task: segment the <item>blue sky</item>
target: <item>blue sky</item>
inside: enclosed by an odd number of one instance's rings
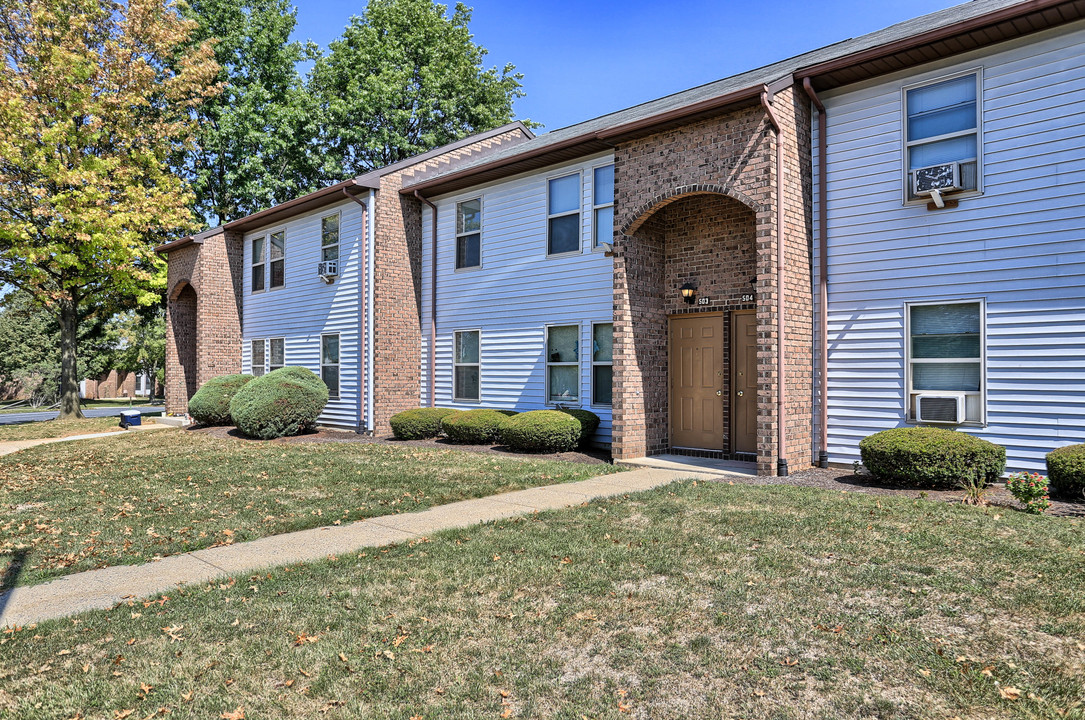
[[[547,129],[555,129],[766,64],[956,4],[962,0],[781,0],[758,2],[726,0],[591,2],[521,2],[505,0],[475,0],[471,26],[476,42],[489,50],[488,65],[514,64],[525,76],[523,83],[527,95],[516,103],[516,116],[544,123]],[[323,47],[338,36],[350,17],[363,11],[365,0],[299,0],[297,38],[313,40]]]

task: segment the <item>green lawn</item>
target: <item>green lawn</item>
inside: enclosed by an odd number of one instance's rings
[[[43,718],[144,718],[167,712],[171,718],[218,718],[241,709],[246,718],[727,718],[1082,718],[1085,699],[1085,539],[1081,522],[934,502],[802,489],[688,482],[652,492],[436,536],[424,541],[172,592],[150,604],[141,601],[0,636],[0,716]]]
[[[77,435],[108,432],[112,430],[119,430],[119,417],[109,417],[107,418],[87,418],[80,420],[60,420],[38,421],[4,425],[0,425],[0,442],[39,439],[66,437]]]
[[[528,487],[583,479],[617,470],[613,466],[523,459],[451,450],[354,443],[288,444],[216,438],[197,432],[163,430],[121,438],[48,445],[0,458],[0,574],[17,550],[29,551],[18,583],[31,584],[64,574],[110,565],[142,563],[163,556],[290,531],[406,511]]]

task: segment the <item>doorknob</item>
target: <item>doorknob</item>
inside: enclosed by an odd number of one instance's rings
[[[738,391],[736,395],[740,397],[743,396],[743,391]]]
[[[717,390],[716,395],[718,396],[722,396],[722,390]]]

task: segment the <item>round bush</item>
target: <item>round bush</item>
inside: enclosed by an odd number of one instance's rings
[[[390,418],[390,423],[394,437],[400,440],[416,440],[437,437],[442,433],[441,423],[443,418],[460,412],[454,409],[442,408],[417,408],[398,413]]]
[[[329,399],[328,388],[315,374],[305,368],[285,367],[254,379],[237,392],[230,403],[230,413],[234,423],[242,433],[251,437],[266,439],[299,434],[312,428]]]
[[[1081,501],[1085,497],[1085,444],[1076,444],[1058,448],[1046,455],[1049,486],[1059,497]]]
[[[582,431],[581,422],[574,417],[564,412],[552,410],[537,410],[518,414],[506,420],[502,429],[502,438],[505,444],[516,451],[535,452],[565,452],[576,448]]]
[[[453,441],[464,444],[491,444],[497,442],[501,439],[501,430],[509,416],[499,411],[488,409],[475,409],[448,415],[442,419],[441,426],[445,434]]]
[[[197,422],[208,425],[222,425],[231,423],[230,408],[230,403],[235,394],[243,387],[252,380],[253,376],[245,374],[233,374],[210,379],[193,395],[188,404],[188,412]]]
[[[981,486],[997,480],[1004,470],[1006,459],[1005,448],[962,432],[930,427],[908,427],[880,432],[863,439],[859,444],[863,464],[875,477],[886,481],[914,486],[937,488],[954,488],[979,478]]]
[[[564,409],[560,411],[577,418],[581,426],[581,433],[578,441],[578,445],[585,446],[597,429],[600,423],[600,417],[591,411],[580,409]]]

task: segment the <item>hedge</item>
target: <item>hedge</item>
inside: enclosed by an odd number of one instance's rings
[[[401,440],[414,440],[437,437],[442,433],[441,423],[443,418],[459,412],[453,409],[443,408],[418,408],[401,412],[391,417],[389,421],[395,438]]]
[[[531,452],[565,452],[576,448],[582,432],[581,422],[570,414],[554,410],[537,410],[518,414],[506,420],[502,430],[502,438],[505,444],[513,450]]]
[[[467,444],[491,444],[500,441],[502,428],[510,417],[499,411],[488,409],[474,409],[445,416],[441,422],[441,428],[450,439],[458,443]]]
[[[590,411],[581,409],[564,409],[560,411],[572,416],[578,420],[581,426],[581,431],[578,442],[578,445],[582,447],[586,445],[597,429],[600,423],[600,417],[596,414]]]
[[[252,380],[235,395],[230,404],[230,413],[235,424],[241,432],[251,437],[266,439],[294,435],[310,430],[323,410],[329,398],[328,388],[316,375],[307,369],[295,367],[284,367]]]
[[[885,481],[914,486],[936,488],[955,488],[966,482],[979,478],[984,486],[998,479],[1005,468],[1006,454],[1005,448],[962,432],[931,427],[909,427],[883,431],[863,439],[859,444],[862,462],[875,477]]]
[[[213,378],[209,380],[193,395],[188,404],[188,412],[197,422],[208,425],[222,425],[231,424],[230,403],[235,394],[249,382],[253,379],[253,375],[241,374],[232,374]]]
[[[1047,470],[1050,489],[1060,497],[1079,501],[1085,498],[1085,444],[1076,444],[1058,448],[1046,455]]]

